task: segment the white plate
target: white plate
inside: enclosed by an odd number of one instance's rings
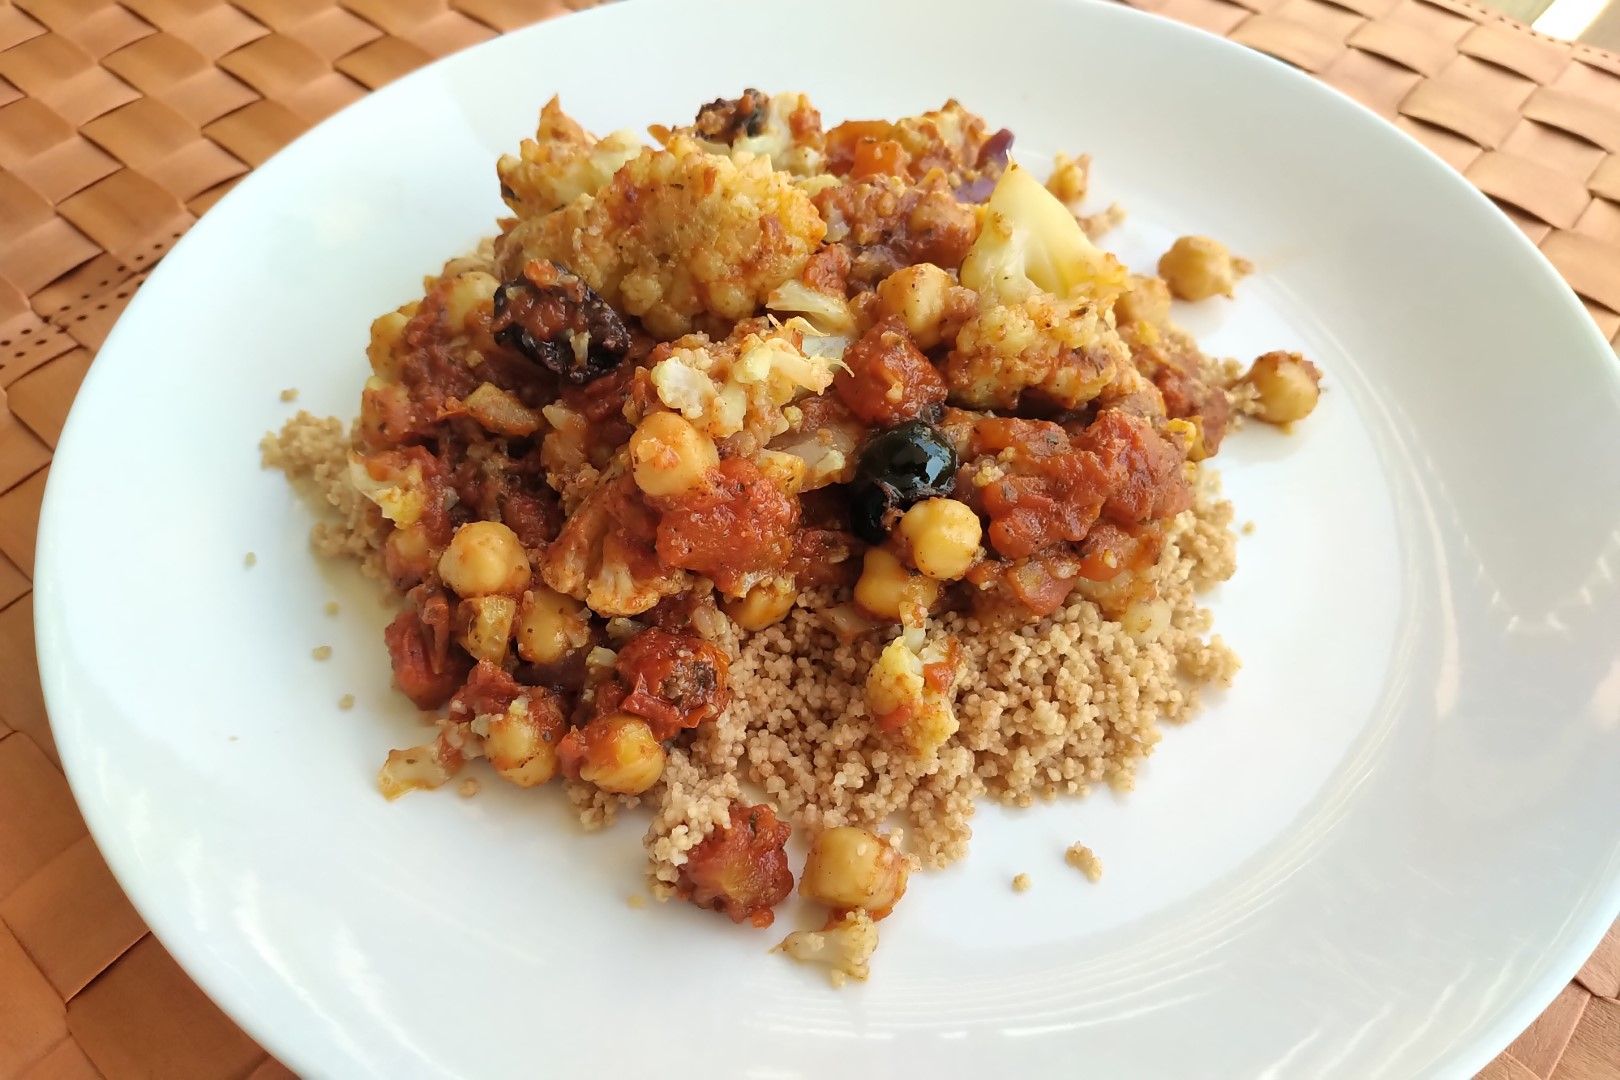
[[[609,7],[494,41],[393,84],[321,125],[247,179],[167,256],[111,335],[75,406],[53,469],[41,528],[37,608],[41,666],[57,739],[92,832],[144,917],[201,985],[279,1058],[316,1075],[578,1075],[606,1061],[615,1075],[927,1075],[1280,1076],[1464,1075],[1486,1062],[1549,1001],[1620,907],[1620,611],[1614,576],[1620,507],[1620,388],[1615,359],[1549,264],[1483,197],[1415,143],[1312,79],[1213,37],[1118,7],[1047,0],[1012,3],[834,0],[793,7],[691,0]],[[492,161],[527,132],[552,91],[594,129],[688,117],[701,102],[748,86],[808,90],[830,118],[911,113],[953,96],[1018,133],[1017,155],[1040,166],[1058,149],[1096,154],[1095,188],[1133,215],[1115,242],[1141,268],[1178,232],[1211,232],[1260,265],[1238,300],[1183,313],[1214,349],[1247,357],[1273,347],[1303,348],[1328,374],[1323,406],[1294,438],[1250,428],[1220,458],[1241,518],[1258,522],[1217,602],[1218,628],[1247,660],[1237,685],[1188,727],[1169,732],[1132,794],[980,816],[972,857],[951,872],[921,877],[884,933],[872,982],[832,993],[817,973],[764,953],[773,940],[680,904],[636,912],[640,823],[581,838],[555,790],[379,799],[372,781],[382,754],[420,731],[389,682],[375,593],[308,554],[309,509],[257,463],[256,438],[290,412],[276,392],[298,386],[301,407],[349,416],[356,408],[368,319],[415,294],[419,276],[490,229],[499,208]],[[1060,858],[1076,838],[1098,850],[1108,874],[1089,887]],[[1007,881],[1022,870],[1035,888],[1015,897]]]

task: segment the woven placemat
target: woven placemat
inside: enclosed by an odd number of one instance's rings
[[[52,451],[74,394],[114,319],[167,248],[237,180],[306,128],[369,91],[438,56],[592,0],[0,0],[0,1077],[267,1077],[288,1075],[208,1001],[143,927],[91,843],[62,776],[43,708],[33,647],[30,584],[38,510]],[[1423,141],[1500,203],[1570,281],[1607,337],[1620,343],[1620,56],[1552,40],[1463,0],[1133,0],[1137,5],[1203,27],[1292,63],[1356,97]],[[1482,1074],[1494,1080],[1620,1080],[1620,935],[1614,933],[1535,1025]]]

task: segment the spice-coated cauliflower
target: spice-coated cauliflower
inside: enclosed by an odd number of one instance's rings
[[[712,152],[728,155],[740,163],[754,156],[769,158],[774,168],[802,176],[811,176],[821,171],[823,138],[820,114],[802,93],[780,93],[768,95],[751,88],[735,99],[718,99],[702,107],[692,125],[676,129],[675,135],[690,135]]]
[[[825,339],[799,318],[778,326],[760,319],[739,325],[726,341],[712,342],[698,334],[672,342],[667,350],[655,350],[649,377],[660,401],[717,440],[747,430],[760,445],[790,429],[783,408],[800,397],[826,391],[841,365],[837,356],[824,350]]]
[[[1092,303],[1064,301],[1040,291],[1018,302],[985,305],[961,327],[943,369],[953,403],[977,409],[1013,409],[1026,391],[1037,391],[1060,408],[1073,409],[1093,399],[1113,378],[1120,366],[1129,363],[1130,353],[1101,306]]]
[[[520,218],[546,214],[565,206],[581,195],[595,195],[625,163],[639,155],[645,145],[629,130],[616,131],[598,140],[565,114],[555,96],[542,109],[535,138],[522,140],[518,155],[504,154],[496,163],[504,201]]]
[[[926,641],[922,627],[908,627],[884,648],[868,674],[864,689],[865,702],[878,727],[889,734],[908,756],[921,761],[931,759],[960,727],[952,705],[958,664],[955,643],[947,638],[942,642]]]
[[[701,324],[736,321],[753,315],[776,287],[798,275],[826,232],[825,224],[807,196],[785,174],[773,171],[767,158],[756,158],[742,164],[703,150],[693,139],[676,135],[665,150],[646,150],[621,168],[597,196],[582,195],[555,213],[521,221],[496,244],[503,277],[512,278],[529,258],[546,258],[569,268],[618,309],[641,319],[648,331],[665,340],[690,332]]]

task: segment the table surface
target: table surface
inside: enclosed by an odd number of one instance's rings
[[[33,647],[31,578],[38,511],[52,452],[74,394],[114,319],[163,252],[237,180],[306,128],[367,92],[439,55],[594,0],[0,0],[0,1078],[288,1076],[203,995],[144,927],[90,841],[62,775],[43,707]],[[1424,142],[1496,200],[1574,286],[1605,336],[1620,343],[1620,56],[1593,46],[1620,50],[1620,0],[1495,0],[1496,11],[1468,0],[1127,0],[1275,55],[1351,94]],[[1541,1018],[1480,1075],[1491,1080],[1620,1080],[1620,932],[1618,927]]]

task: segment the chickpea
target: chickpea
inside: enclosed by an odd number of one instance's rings
[[[982,527],[977,515],[965,503],[945,498],[933,498],[915,504],[904,513],[898,527],[898,535],[909,547],[912,563],[928,577],[940,580],[954,580],[963,576],[978,557]]]
[[[371,324],[367,355],[374,373],[378,377],[389,382],[397,381],[400,373],[402,335],[411,314],[405,307],[378,317]]]
[[[526,660],[540,664],[554,664],[562,661],[572,652],[590,641],[589,617],[584,604],[573,598],[541,585],[523,594],[516,629],[518,653]]]
[[[367,380],[362,392],[359,422],[359,433],[362,446],[387,447],[397,445],[410,429],[413,408],[407,388],[401,384],[373,376]]]
[[[882,838],[863,828],[851,826],[842,826],[824,830],[813,840],[800,881],[800,894],[808,899],[839,909],[865,909],[874,919],[886,916],[904,894],[909,869],[904,856]]]
[[[927,349],[938,345],[942,339],[942,325],[945,319],[947,294],[954,283],[946,271],[931,263],[920,263],[895,271],[879,284],[877,290],[883,315],[899,316],[919,349]]]
[[[865,611],[875,617],[892,621],[902,621],[905,609],[910,606],[931,607],[938,597],[940,587],[938,582],[926,576],[914,574],[905,567],[897,556],[887,549],[874,547],[866,552],[861,575],[854,589],[854,601]]]
[[[445,296],[446,321],[452,334],[466,332],[468,318],[483,304],[492,302],[500,283],[494,276],[482,271],[467,271],[455,276]]]
[[[1234,260],[1225,246],[1210,238],[1201,236],[1185,236],[1177,239],[1158,262],[1158,273],[1166,282],[1171,293],[1179,299],[1197,301],[1216,295],[1232,296],[1235,281],[1247,267],[1239,261]]]
[[[628,795],[641,794],[653,786],[661,776],[666,760],[665,751],[644,719],[629,714],[618,713],[592,721],[584,740],[584,755],[580,767],[580,777],[605,791]]]
[[[1297,353],[1274,351],[1257,358],[1241,381],[1253,386],[1257,395],[1257,415],[1265,421],[1276,424],[1287,424],[1302,419],[1313,411],[1319,399],[1321,373],[1315,365]]]
[[[518,698],[506,712],[491,719],[484,743],[485,756],[499,775],[520,787],[539,786],[550,780],[558,768],[557,744],[563,733],[563,722],[560,712],[550,700],[536,701],[527,696]]]
[[[723,601],[723,610],[743,629],[751,631],[761,630],[782,620],[792,608],[797,598],[797,591],[793,581],[787,578],[773,578],[754,586],[742,597]]]
[[[463,525],[457,530],[439,562],[439,574],[446,584],[460,596],[469,597],[497,594],[514,595],[521,593],[530,581],[531,570],[528,558],[517,535],[507,526],[498,522],[476,521]]]
[[[1196,462],[1207,459],[1211,455],[1204,437],[1204,425],[1202,417],[1196,416],[1172,419],[1166,422],[1166,430],[1182,447],[1187,460]]]
[[[678,414],[671,412],[655,412],[644,418],[628,442],[635,484],[645,493],[654,496],[671,496],[685,493],[705,483],[708,471],[718,465],[718,453],[711,439]]]
[[[431,543],[424,525],[417,524],[404,528],[397,528],[389,533],[384,544],[384,564],[391,580],[403,588],[414,586],[426,577],[433,565]]]

